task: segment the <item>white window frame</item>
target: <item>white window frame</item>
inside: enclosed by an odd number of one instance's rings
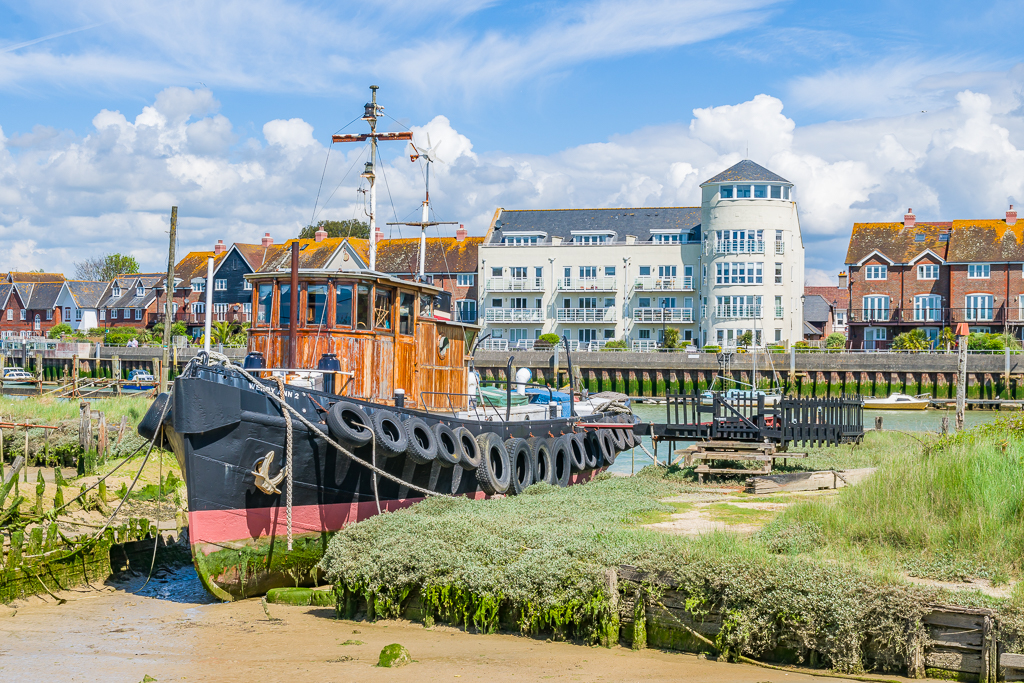
[[[250,291],[253,289],[253,285],[252,281],[248,280],[244,280],[243,283],[243,287],[245,291]]]
[[[456,307],[456,311],[459,317],[459,321],[464,322],[475,322],[479,317],[477,302],[475,299],[461,299],[455,301]],[[471,305],[473,316],[472,320],[465,318],[463,308],[469,308],[471,303]]]
[[[890,316],[890,297],[886,295],[876,295],[863,296],[863,319],[866,321],[888,321]]]
[[[136,295],[137,297],[141,297],[145,296],[145,287],[142,285],[140,285],[136,287]]]
[[[131,316],[130,309],[126,308],[122,309],[122,318],[125,320],[130,320]]]
[[[106,309],[100,309],[99,312],[99,320],[101,321],[105,321],[106,319]]]
[[[865,280],[880,281],[887,280],[887,265],[882,264],[880,265],[876,264],[874,265],[869,265],[865,267]]]
[[[922,264],[918,266],[918,280],[939,280],[939,265],[935,264]]]
[[[942,320],[942,299],[941,295],[927,294],[925,295],[916,295],[914,298],[914,321],[938,322]]]
[[[979,263],[977,264],[968,264],[968,279],[990,279],[991,275],[991,265],[986,263],[984,264]]]
[[[227,291],[227,279],[215,279],[214,284],[214,291]]]
[[[457,286],[462,287],[470,287],[474,286],[475,282],[475,273],[460,273],[456,275],[456,282]]]
[[[110,320],[114,320],[118,319],[118,309],[114,308],[110,310]]]
[[[993,321],[994,295],[987,293],[972,293],[965,296],[965,318],[969,321]]]
[[[143,309],[140,308],[136,308],[135,311],[134,319],[140,322],[143,318]]]
[[[76,308],[75,311],[75,318],[76,322],[82,320],[82,309],[80,308]]]
[[[20,309],[19,314],[21,322],[22,321],[27,321],[27,310],[23,308],[24,309]]]

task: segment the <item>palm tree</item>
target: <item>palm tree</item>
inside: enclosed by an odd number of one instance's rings
[[[233,327],[231,323],[226,321],[214,323],[211,330],[211,343],[228,344],[233,334]]]

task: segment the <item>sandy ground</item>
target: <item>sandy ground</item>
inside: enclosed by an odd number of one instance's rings
[[[701,659],[694,655],[653,650],[634,652],[621,646],[609,649],[504,634],[476,635],[440,625],[428,630],[419,624],[397,621],[371,623],[336,620],[332,609],[268,605],[273,620],[268,620],[259,600],[211,604],[190,567],[145,588],[146,596],[133,596],[122,586],[64,594],[68,602],[62,605],[34,598],[21,603],[13,617],[0,613],[0,681],[83,681],[136,683],[148,675],[157,681],[288,681],[512,681],[555,680],[578,681],[678,681],[744,683],[835,680],[744,665]],[[375,667],[381,647],[397,641],[408,648],[415,662],[403,668],[389,669]],[[364,644],[342,644],[353,639]]]

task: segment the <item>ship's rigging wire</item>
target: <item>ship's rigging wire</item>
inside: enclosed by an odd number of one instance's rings
[[[322,213],[338,190],[343,184],[356,165],[364,158],[370,144],[366,144],[362,149],[353,162],[341,180],[331,194],[325,201],[324,205],[321,206],[320,213]],[[320,214],[315,214],[312,220],[315,224],[316,217]]]
[[[333,145],[333,139],[331,144],[328,148],[324,166],[313,209],[311,215],[310,225],[314,224],[319,197],[321,193],[328,163]],[[362,117],[357,117],[336,131],[335,135],[339,133],[353,123]]]
[[[397,211],[394,204],[393,198],[390,192],[389,184],[387,180],[385,168],[386,165],[382,162],[380,165],[382,177],[384,178],[386,189],[393,209],[393,213],[396,225],[398,222]],[[402,238],[401,226],[398,225],[399,238]],[[388,238],[392,238],[393,232],[395,227],[393,224],[391,233]],[[370,239],[373,239],[372,234]]]

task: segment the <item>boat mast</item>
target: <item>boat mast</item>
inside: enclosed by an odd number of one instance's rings
[[[370,126],[370,134],[355,134],[333,135],[332,142],[357,142],[370,139],[371,143],[370,161],[366,163],[362,177],[368,179],[370,200],[369,223],[369,270],[376,270],[376,245],[377,239],[376,216],[375,167],[378,140],[401,140],[412,141],[412,131],[389,133],[376,133],[377,116],[383,112],[383,106],[377,104],[377,92],[379,86],[371,85],[371,102],[365,104],[362,119],[368,122]]]

